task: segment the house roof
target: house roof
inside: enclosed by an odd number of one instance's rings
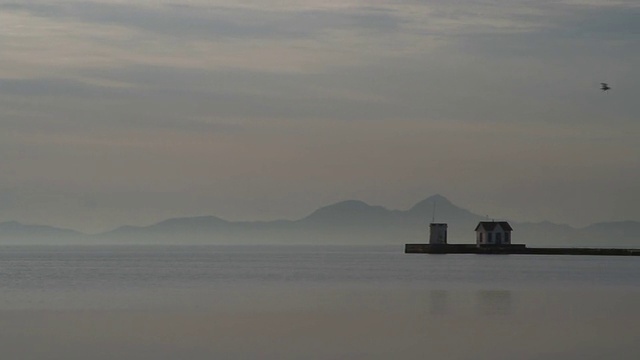
[[[475,230],[475,231],[479,231],[481,229],[487,231],[493,231],[496,227],[499,224],[501,228],[505,231],[511,231],[513,230],[509,223],[505,221],[481,221],[477,226]]]

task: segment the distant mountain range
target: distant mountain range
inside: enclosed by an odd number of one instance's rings
[[[304,218],[291,221],[287,220],[244,222],[232,222],[213,216],[173,218],[148,226],[123,226],[114,230],[95,235],[83,234],[77,231],[46,226],[20,224],[16,222],[0,223],[0,244],[308,244],[383,245],[428,242],[428,224],[432,218],[435,204],[437,221],[449,223],[449,243],[473,243],[475,238],[474,230],[477,223],[485,218],[455,205],[441,195],[434,195],[419,202],[408,210],[390,210],[380,206],[372,206],[358,200],[348,200],[320,208]],[[513,243],[525,243],[531,246],[617,246],[640,247],[640,222],[632,221],[599,223],[578,229],[565,225],[548,222],[532,223],[521,223],[507,219],[514,229]]]
[[[13,221],[9,221],[0,223],[0,244],[22,244],[26,245],[41,244],[82,243],[86,241],[87,235],[77,231],[48,226],[38,225],[26,225]]]

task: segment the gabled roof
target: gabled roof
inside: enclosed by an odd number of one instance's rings
[[[481,229],[487,231],[494,231],[494,230],[498,224],[499,224],[501,228],[505,231],[511,231],[513,230],[509,223],[505,221],[481,221],[477,226],[475,230],[475,231],[479,231]]]

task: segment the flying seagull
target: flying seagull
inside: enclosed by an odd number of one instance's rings
[[[610,88],[607,83],[601,83],[601,88],[599,88],[603,91],[606,91],[610,89]]]

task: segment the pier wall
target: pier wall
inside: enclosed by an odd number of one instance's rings
[[[514,244],[506,246],[479,246],[475,244],[440,244],[436,245],[426,244],[405,244],[405,253],[442,254],[520,254],[543,255],[597,255],[620,256],[640,256],[640,249],[608,248],[529,248],[522,244]]]

